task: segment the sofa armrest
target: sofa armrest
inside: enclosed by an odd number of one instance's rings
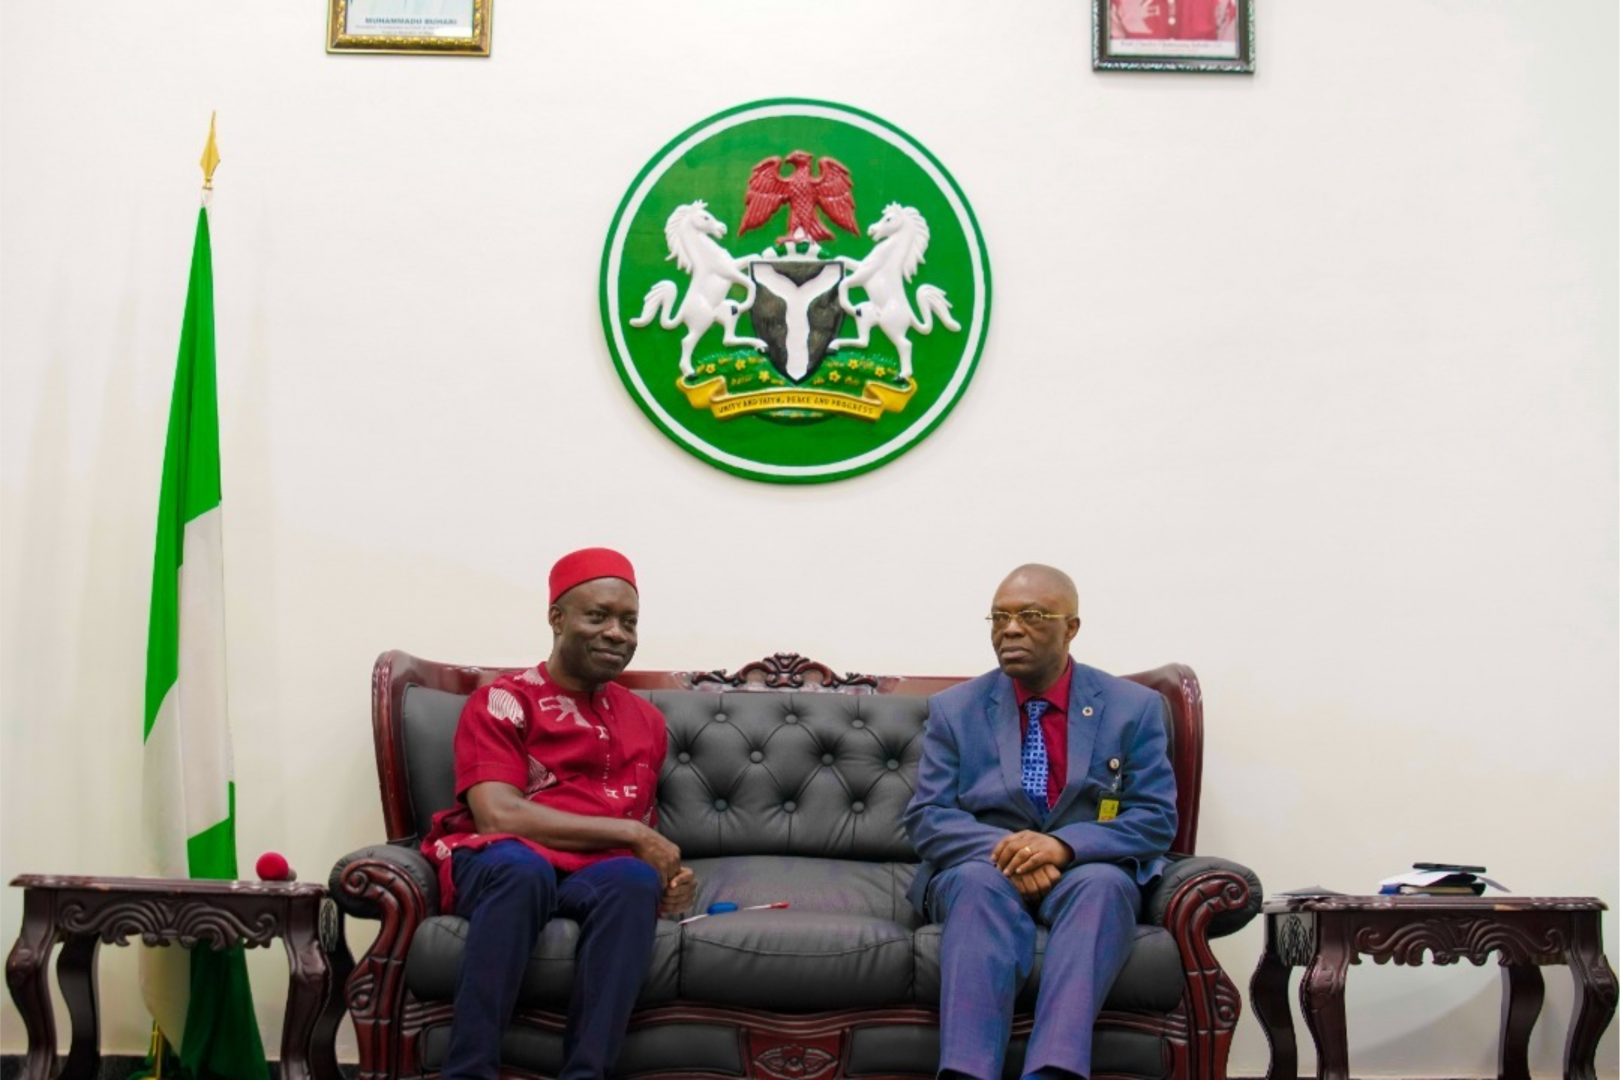
[[[1212,856],[1172,856],[1170,864],[1160,878],[1155,881],[1144,896],[1143,921],[1174,930],[1172,908],[1181,908],[1184,917],[1197,912],[1207,924],[1202,933],[1208,938],[1224,937],[1241,930],[1260,913],[1263,887],[1256,873],[1242,864]],[[1202,910],[1206,904],[1211,905],[1207,912]]]
[[[1254,872],[1237,863],[1213,857],[1174,857],[1170,866],[1144,899],[1144,919],[1167,929],[1177,946],[1185,976],[1185,1003],[1189,1024],[1189,1042],[1193,1061],[1226,1063],[1243,1001],[1237,987],[1221,967],[1210,946],[1210,939],[1242,928],[1259,912],[1263,890]]]
[[[362,849],[340,858],[329,878],[329,894],[344,911],[359,918],[381,921],[377,936],[356,965],[344,988],[345,1000],[352,1017],[358,1045],[361,1077],[397,1077],[401,1050],[398,1018],[402,1013],[405,992],[404,964],[421,921],[439,912],[438,880],[427,860],[413,848],[386,843]]]
[[[344,856],[334,865],[329,878],[329,893],[341,909],[352,917],[375,920],[387,918],[387,909],[399,907],[422,910],[425,915],[438,913],[438,877],[428,860],[414,849],[394,844],[379,844],[360,849]]]

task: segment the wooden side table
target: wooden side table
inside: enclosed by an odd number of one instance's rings
[[[1577,1003],[1565,1046],[1565,1077],[1595,1080],[1594,1055],[1601,1036],[1613,1017],[1620,988],[1602,951],[1600,915],[1607,905],[1594,898],[1371,896],[1276,897],[1263,903],[1266,946],[1251,982],[1251,1002],[1272,1050],[1267,1080],[1296,1080],[1297,1052],[1287,996],[1290,969],[1305,967],[1298,997],[1315,1045],[1320,1080],[1349,1080],[1344,994],[1348,966],[1365,954],[1381,964],[1420,965],[1427,950],[1435,963],[1445,965],[1464,959],[1481,966],[1494,950],[1505,979],[1498,1067],[1502,1080],[1529,1080],[1528,1041],[1543,1002],[1544,986],[1539,966],[1566,964],[1576,982]]]
[[[281,1076],[287,1080],[340,1080],[333,1039],[343,1011],[342,986],[354,964],[343,935],[342,915],[319,884],[302,883],[40,876],[23,874],[10,883],[25,890],[22,927],[6,962],[6,980],[26,1027],[29,1047],[22,1080],[52,1080],[58,1047],[46,965],[56,943],[63,945],[57,967],[58,983],[71,1020],[71,1045],[60,1080],[91,1080],[100,1065],[98,988],[95,961],[101,943],[125,945],[133,934],[149,945],[266,946],[279,935],[285,942],[290,975],[281,1050]]]

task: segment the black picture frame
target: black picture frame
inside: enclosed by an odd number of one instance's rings
[[[1171,71],[1252,74],[1255,68],[1253,0],[1093,0],[1093,69],[1097,71]]]

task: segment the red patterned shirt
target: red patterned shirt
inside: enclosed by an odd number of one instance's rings
[[[455,911],[450,855],[459,848],[478,849],[498,840],[517,839],[550,861],[560,871],[573,871],[602,860],[631,854],[628,848],[566,853],[508,833],[478,833],[465,794],[475,784],[491,781],[512,785],[537,804],[574,814],[631,819],[655,825],[656,782],[668,747],[664,716],[648,702],[612,682],[589,694],[566,691],[549,680],[544,664],[501,678],[471,695],[463,709],[454,740],[457,805],[436,815],[421,850],[438,870],[442,911]]]

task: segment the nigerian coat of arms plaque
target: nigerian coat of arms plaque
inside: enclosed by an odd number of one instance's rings
[[[988,328],[991,276],[985,246],[967,199],[939,161],[907,134],[871,114],[828,102],[779,98],[738,106],[698,123],[668,143],[637,175],[612,221],[600,271],[601,314],[611,356],[628,391],[651,420],[683,448],[716,467],[754,480],[809,484],[853,476],[891,461],[932,433],[960,398],[974,374]]]

